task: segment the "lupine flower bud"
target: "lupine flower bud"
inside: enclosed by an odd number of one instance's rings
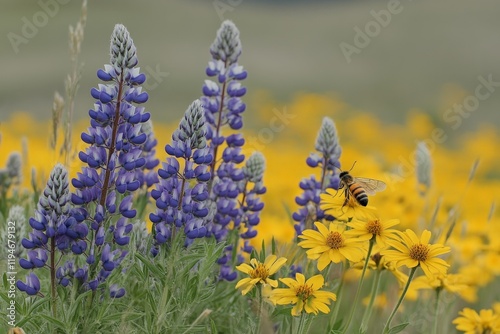
[[[8,224],[5,224],[5,230],[2,229],[0,236],[0,244],[2,248],[0,254],[4,254],[6,250],[17,258],[21,257],[25,252],[22,246],[22,237],[26,235],[26,224],[27,220],[25,214],[25,210],[23,206],[17,205],[13,205],[9,210],[7,221]],[[11,230],[9,230],[9,234],[6,229],[9,227],[14,227],[14,239],[7,239],[7,235],[12,235]],[[16,249],[10,248],[15,245]]]
[[[321,127],[318,133],[315,145],[315,149],[319,152],[323,154],[323,156],[328,156],[330,159],[337,160],[340,158],[341,150],[338,137],[336,128],[333,120],[324,116]]]
[[[340,183],[339,174],[341,149],[334,121],[329,118],[325,117],[318,133],[315,145],[316,153],[311,153],[306,160],[307,165],[313,168],[319,167],[322,169],[321,176],[319,180],[313,175],[308,178],[302,179],[299,185],[304,192],[295,198],[295,201],[300,207],[297,212],[293,213],[292,218],[296,221],[295,228],[297,235],[300,235],[307,226],[312,228],[314,221],[329,220],[335,219],[329,215],[325,215],[324,211],[320,209],[320,195],[328,188],[338,189]]]
[[[238,58],[241,53],[241,44],[239,36],[239,31],[232,21],[226,20],[222,24],[217,33],[215,41],[211,44],[210,51],[215,61],[216,60],[221,60],[226,63],[226,66],[230,65],[236,62]]]
[[[132,68],[137,65],[138,61],[136,54],[136,48],[131,37],[130,36],[128,30],[121,24],[115,25],[113,33],[111,37],[110,50],[111,57],[110,58],[110,62],[113,66],[115,70],[119,75],[124,68]]]
[[[5,168],[0,169],[0,189],[3,188],[8,189],[12,185],[18,184],[21,182],[22,172],[21,170],[22,166],[22,162],[21,155],[17,152],[12,152],[8,157],[7,162]]]
[[[257,182],[261,181],[265,168],[265,158],[260,152],[256,152],[249,157],[244,168],[244,172],[249,182]]]

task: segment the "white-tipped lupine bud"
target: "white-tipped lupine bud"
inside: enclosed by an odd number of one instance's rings
[[[6,166],[7,174],[8,172],[9,177],[14,178],[20,178],[21,176],[22,159],[20,154],[16,152],[14,152],[9,155]]]
[[[340,156],[341,152],[341,148],[339,144],[339,140],[336,128],[333,120],[324,116],[321,127],[318,133],[315,145],[316,150],[320,152],[325,156],[332,160],[338,160]]]
[[[122,69],[131,68],[137,65],[138,61],[136,54],[136,48],[132,39],[128,31],[125,26],[121,24],[116,24],[114,30],[111,36],[110,49],[110,62],[113,66],[115,70],[118,74],[122,73]]]
[[[195,100],[188,108],[185,113],[184,116],[179,125],[179,127],[172,136],[174,140],[178,140],[184,142],[189,138],[190,142],[191,148],[196,148],[201,149],[206,147],[206,138],[205,136],[206,130],[204,112],[202,104],[199,100]]]
[[[62,164],[58,163],[52,170],[45,189],[39,200],[40,206],[48,212],[54,212],[57,216],[66,215],[69,213],[70,207],[70,200],[69,187],[68,174],[66,168]]]
[[[17,258],[21,257],[24,253],[24,249],[21,245],[22,238],[26,236],[26,223],[27,221],[24,207],[17,205],[13,205],[9,210],[7,219],[7,223],[5,225],[5,230],[1,231],[0,238],[0,244],[3,248],[0,252],[2,254],[6,250],[13,254]]]
[[[254,152],[247,160],[244,169],[244,173],[249,181],[254,183],[258,182],[262,180],[265,169],[265,159],[263,155],[259,152]]]
[[[416,150],[417,172],[417,179],[418,183],[421,187],[420,191],[421,195],[424,195],[430,187],[431,185],[432,158],[429,150],[427,146],[424,142],[418,142]]]
[[[214,59],[223,61],[230,65],[237,62],[242,50],[241,46],[241,42],[239,36],[239,31],[232,21],[226,20],[222,24],[217,33],[216,38],[210,47],[210,51]]]

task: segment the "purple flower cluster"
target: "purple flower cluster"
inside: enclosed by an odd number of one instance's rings
[[[153,231],[155,242],[152,252],[155,256],[159,250],[158,246],[168,242],[176,230],[182,229],[187,238],[186,241],[207,236],[207,221],[210,212],[207,201],[209,197],[207,183],[211,179],[210,164],[213,159],[212,152],[206,144],[206,127],[203,107],[198,99],[188,107],[178,128],[172,135],[172,143],[164,147],[169,156],[163,166],[158,172],[160,179],[156,189],[151,192],[157,208],[156,213],[151,213],[150,218],[153,223]]]
[[[341,150],[334,122],[326,116],[323,121],[316,140],[315,147],[317,153],[311,153],[306,162],[310,167],[314,168],[319,167],[321,170],[321,175],[319,181],[314,174],[307,178],[302,179],[299,185],[303,192],[301,195],[296,197],[295,201],[300,207],[297,212],[293,213],[293,219],[297,222],[294,226],[297,235],[300,235],[304,229],[313,227],[313,223],[324,219],[330,221],[335,218],[330,215],[325,215],[324,211],[320,209],[320,194],[324,192],[328,188],[338,189],[340,181],[338,172],[340,168],[340,164],[339,159],[341,154]]]
[[[255,221],[245,216],[244,212],[248,206],[252,207],[253,194],[248,199],[248,204],[240,199],[247,197],[243,185],[248,181],[242,168],[238,166],[246,160],[241,151],[245,141],[241,134],[232,134],[224,136],[220,130],[226,125],[232,130],[239,130],[243,127],[242,114],[245,110],[246,106],[241,97],[245,95],[246,89],[241,83],[247,76],[247,72],[237,63],[242,51],[238,28],[231,21],[224,21],[218,31],[215,39],[210,48],[212,58],[209,62],[205,72],[212,80],[206,80],[202,90],[204,95],[200,98],[205,109],[205,114],[208,124],[207,139],[214,158],[211,165],[212,177],[209,183],[210,198],[214,212],[214,216],[208,227],[209,234],[214,236],[217,241],[227,240],[230,231],[229,226],[235,231],[245,219],[245,224]],[[238,244],[237,240],[226,248],[226,254],[218,261],[221,265],[221,277],[231,280],[237,277],[231,269],[234,261],[230,260],[234,245]],[[242,237],[249,238],[255,236],[256,231],[250,227]],[[243,249],[250,249],[247,242]]]
[[[35,212],[35,216],[29,220],[30,226],[34,229],[29,234],[28,238],[23,238],[22,243],[23,247],[28,250],[27,254],[27,258],[21,258],[19,262],[20,266],[25,269],[30,269],[41,268],[47,266],[54,270],[56,265],[53,261],[47,262],[49,258],[54,259],[57,251],[61,252],[78,251],[86,248],[86,244],[85,239],[88,233],[88,227],[71,216],[70,215],[71,204],[70,203],[69,184],[67,171],[63,165],[57,164],[52,170],[46,186],[40,198]],[[19,281],[16,283],[19,289],[29,294],[37,294],[40,288],[39,282],[35,274],[32,273],[27,283]],[[36,285],[30,285],[30,282],[38,282]]]
[[[234,216],[232,221],[235,223],[233,230],[242,232],[235,238],[234,244],[238,246],[241,238],[243,242],[240,249],[244,252],[250,254],[253,248],[248,241],[256,236],[258,232],[253,228],[260,223],[260,214],[265,204],[260,200],[260,196],[266,192],[266,188],[263,184],[263,176],[265,168],[265,161],[264,156],[260,153],[253,153],[247,160],[242,170],[244,178],[238,182],[237,186],[242,196],[241,201],[238,201],[238,205],[235,210]],[[234,265],[232,256],[234,247],[232,243],[226,247],[223,256],[217,260],[221,266],[220,273],[221,278],[231,281],[237,278],[237,272],[233,270]],[[238,254],[236,261],[238,263],[242,262],[243,258]]]
[[[104,281],[127,253],[118,246],[126,246],[130,239],[129,235],[133,225],[128,223],[128,219],[135,217],[137,211],[132,208],[133,192],[140,188],[143,184],[152,185],[155,181],[150,172],[158,163],[154,156],[154,148],[156,144],[149,124],[150,114],[144,111],[144,107],[136,106],[148,101],[148,94],[139,86],[147,79],[136,66],[138,62],[135,45],[124,25],[116,25],[111,37],[110,51],[111,55],[110,64],[97,72],[97,76],[106,83],[92,89],[91,94],[96,100],[94,108],[88,112],[91,119],[89,130],[81,135],[82,140],[91,146],[79,153],[80,160],[87,165],[72,181],[75,191],[71,198],[74,205],[73,216],[79,222],[86,222],[90,228],[90,234],[86,260],[89,272],[79,277],[88,277],[85,286],[95,290],[99,284]],[[119,219],[111,219],[118,215]]]
[[[237,165],[243,162],[245,158],[241,152],[241,148],[245,141],[241,134],[233,134],[226,137],[221,132],[223,127],[227,125],[233,130],[240,130],[243,125],[241,113],[245,110],[246,106],[240,98],[246,93],[246,88],[241,85],[241,81],[247,77],[247,72],[237,62],[241,52],[241,44],[237,27],[231,21],[224,21],[218,31],[215,39],[210,48],[212,57],[206,69],[206,74],[215,80],[206,80],[202,90],[204,95],[200,99],[204,107],[206,120],[208,124],[206,137],[210,148],[213,153],[214,160],[211,165],[212,179],[209,185],[211,192],[211,198],[214,202],[218,198],[227,198],[226,202],[219,205],[218,212],[222,216],[231,215],[234,203],[234,198],[238,197],[236,184],[243,179],[244,175]],[[227,224],[226,220],[217,218],[215,225],[211,226],[211,231],[218,239],[222,236],[220,232]],[[222,163],[216,166],[220,154],[219,147],[225,144],[227,145],[222,153]],[[219,187],[215,186],[215,178],[219,178]]]

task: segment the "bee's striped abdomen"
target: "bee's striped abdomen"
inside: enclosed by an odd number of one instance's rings
[[[363,187],[356,183],[352,183],[349,187],[349,189],[352,195],[353,195],[360,205],[365,206],[368,204],[368,197]]]

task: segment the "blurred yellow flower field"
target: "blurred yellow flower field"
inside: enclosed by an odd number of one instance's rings
[[[298,182],[314,172],[305,163],[306,156],[314,150],[314,141],[323,117],[328,116],[334,119],[339,133],[342,150],[341,162],[343,169],[349,169],[356,160],[352,175],[379,179],[387,183],[387,190],[370,199],[370,205],[376,206],[385,219],[398,218],[401,222],[400,229],[415,227],[423,229],[435,213],[436,228],[441,229],[452,219],[457,219],[456,238],[462,237],[469,241],[478,236],[487,237],[500,228],[494,223],[500,216],[494,205],[500,194],[500,156],[497,152],[500,135],[492,124],[481,125],[476,131],[459,133],[449,129],[448,140],[441,145],[432,141],[432,133],[438,126],[423,112],[409,112],[406,124],[396,124],[384,123],[368,112],[352,111],[339,100],[316,94],[301,94],[288,104],[281,106],[262,92],[257,99],[256,110],[249,110],[258,116],[255,126],[243,132],[248,144],[246,155],[258,149],[266,156],[265,184],[268,190],[264,197],[263,223],[258,226],[260,236],[268,240],[272,235],[283,241],[292,240],[294,233],[288,212],[297,209],[293,198],[300,193]],[[23,187],[30,188],[32,168],[36,171],[38,181],[42,186],[53,165],[65,159],[49,148],[50,120],[38,121],[28,114],[19,112],[0,125],[0,166],[4,166],[11,151],[23,153]],[[432,185],[426,196],[419,196],[416,175],[415,148],[419,140],[429,142],[433,162],[432,175]],[[163,124],[154,122],[154,132],[158,139],[157,156],[162,162],[165,158],[164,146],[171,141],[171,136],[177,124]],[[271,137],[263,135],[262,129],[267,128],[274,115],[272,111],[281,109],[293,116],[277,131],[273,132]],[[84,149],[85,145],[78,136],[88,125],[88,120],[79,120],[73,127],[73,143],[74,153]],[[70,175],[75,175],[81,167],[80,160],[72,158],[69,167]],[[469,256],[473,255],[464,242],[459,251]],[[479,163],[471,181],[467,182],[476,159]],[[492,240],[498,250],[499,241]]]

